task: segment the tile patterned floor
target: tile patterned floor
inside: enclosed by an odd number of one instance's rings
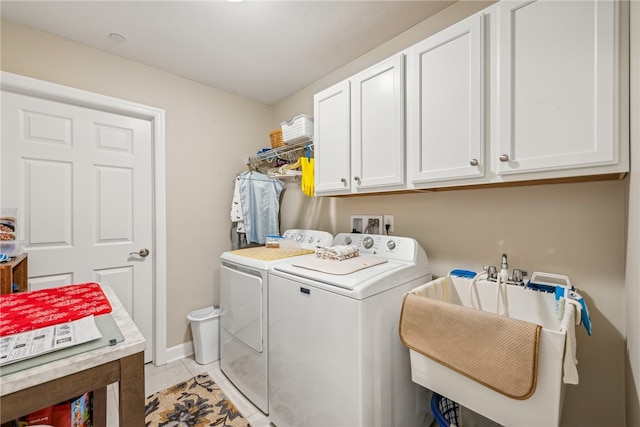
[[[252,427],[269,427],[270,423],[267,417],[245,397],[235,387],[220,370],[219,360],[207,365],[199,365],[192,356],[159,367],[152,364],[145,364],[145,395],[148,396],[156,392],[202,373],[208,373],[221,388],[225,394],[249,422]],[[118,387],[117,383],[108,387],[107,427],[118,427],[118,408],[117,403]]]

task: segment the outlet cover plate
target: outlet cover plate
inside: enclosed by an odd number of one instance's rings
[[[351,232],[356,233],[377,234],[384,234],[383,217],[382,215],[369,215],[361,214],[359,215],[351,215]],[[373,224],[370,223],[373,221]]]

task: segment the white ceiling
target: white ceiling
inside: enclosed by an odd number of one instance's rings
[[[408,29],[454,2],[429,0],[415,1],[248,1],[239,2],[215,1],[2,1],[0,5],[1,17],[32,27],[176,74],[195,81],[271,105],[287,97]],[[124,43],[118,43],[109,37],[109,33],[118,33],[128,40]]]

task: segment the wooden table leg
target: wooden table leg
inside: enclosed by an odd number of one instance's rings
[[[107,423],[106,419],[107,415],[107,387],[104,387],[93,390],[93,427],[106,427]]]
[[[144,369],[144,352],[140,352],[119,360],[121,368],[119,390],[119,416],[120,426],[129,426],[133,427],[145,425],[145,392]]]

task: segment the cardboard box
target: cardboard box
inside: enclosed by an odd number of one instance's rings
[[[45,425],[52,425],[52,418],[53,406],[49,406],[40,410],[27,415],[26,419],[27,423],[26,426]]]

